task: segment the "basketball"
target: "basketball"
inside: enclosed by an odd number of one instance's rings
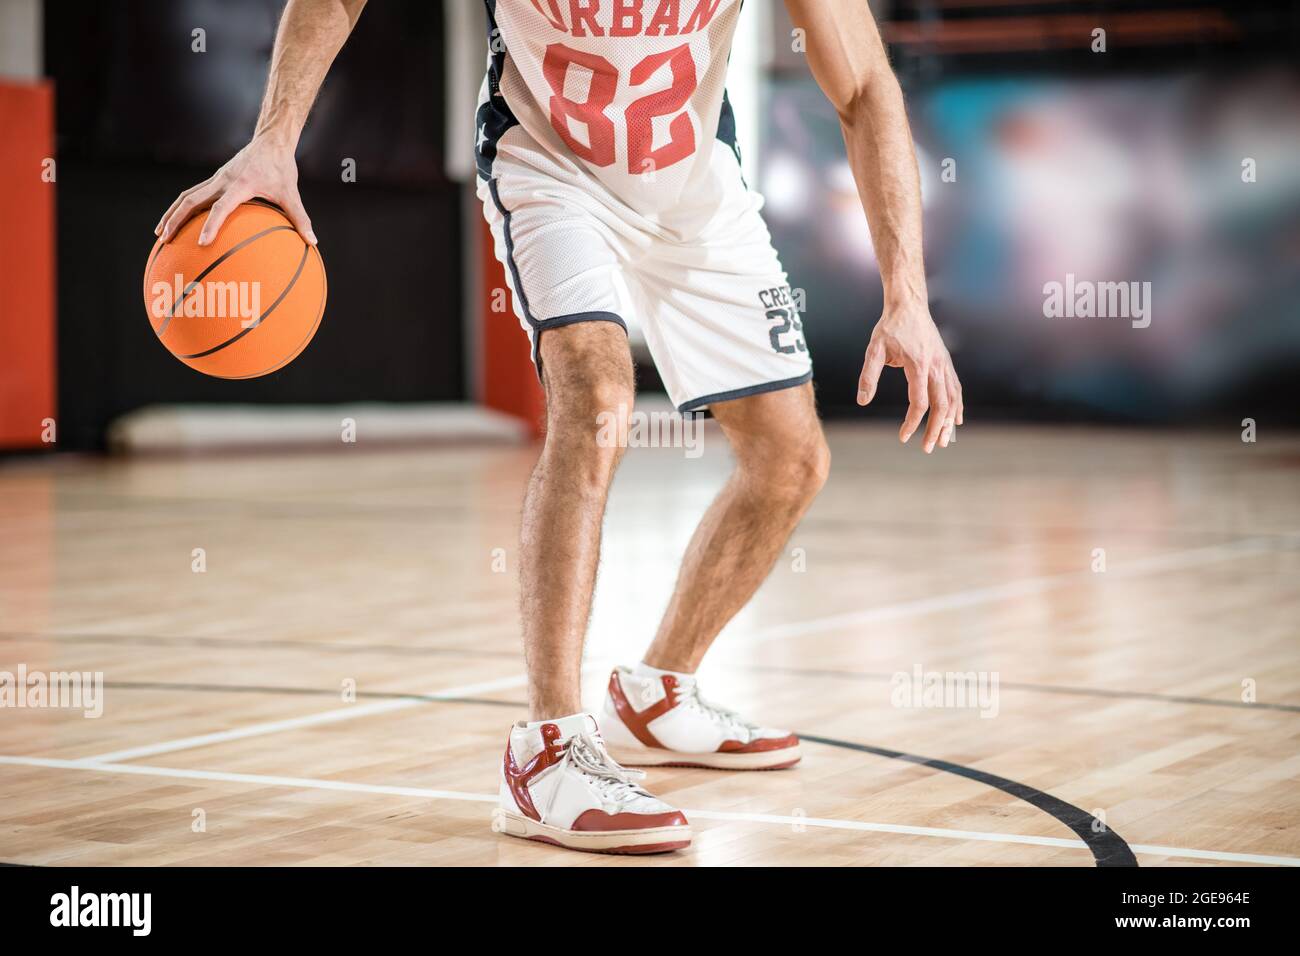
[[[231,380],[261,377],[284,367],[305,349],[318,328],[326,302],[327,284],[320,252],[302,238],[279,208],[264,200],[250,200],[233,211],[210,246],[197,245],[207,212],[193,215],[169,242],[156,241],[149,257],[144,280],[144,301],[153,330],[162,344],[179,360],[203,374]]]

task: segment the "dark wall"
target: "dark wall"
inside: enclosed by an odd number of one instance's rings
[[[60,445],[75,448],[99,448],[108,422],[125,411],[156,402],[275,403],[451,400],[463,398],[460,187],[443,174],[443,12],[440,2],[370,3],[327,80],[299,147],[300,186],[329,275],[329,305],[314,343],[287,368],[261,379],[233,382],[207,378],[175,361],[155,340],[140,298],[140,281],[156,221],[178,192],[206,178],[247,141],[255,124],[280,9],[277,0],[127,0],[104,3],[46,0],[46,65],[56,87],[58,152],[59,369]],[[206,53],[191,51],[193,29],[206,30]],[[356,160],[356,183],[342,182],[343,160]]]

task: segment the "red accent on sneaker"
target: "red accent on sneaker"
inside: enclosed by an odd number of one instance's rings
[[[612,814],[594,808],[585,811],[574,820],[571,830],[585,832],[645,829],[672,826],[688,826],[688,821],[681,811],[673,811],[654,814],[644,814],[627,812]]]
[[[536,821],[541,822],[540,816],[533,803],[527,787],[533,777],[558,762],[559,758],[555,743],[560,734],[558,726],[554,724],[544,724],[541,729],[543,741],[543,749],[529,761],[522,771],[517,765],[513,755],[511,740],[508,738],[504,762],[504,775],[517,807],[527,816]]]
[[[745,753],[764,752],[798,746],[799,740],[796,734],[790,734],[784,737],[758,738],[748,743],[732,740],[724,741],[718,748],[718,753],[730,753],[741,752]]]
[[[677,683],[676,678],[670,675],[665,675],[661,678],[665,694],[664,698],[645,710],[638,712],[631,704],[624,693],[617,669],[610,675],[609,692],[618,716],[629,731],[645,746],[661,749],[666,749],[655,737],[648,726],[651,721],[666,713],[676,705],[675,690]]]

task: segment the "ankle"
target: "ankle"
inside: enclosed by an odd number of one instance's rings
[[[530,704],[528,722],[534,724],[545,721],[553,721],[572,716],[578,715],[584,712],[580,701],[567,699],[552,699],[540,701]]]
[[[664,676],[685,677],[693,677],[697,667],[686,661],[664,658],[653,655],[649,655],[632,669],[638,677],[660,677]]]

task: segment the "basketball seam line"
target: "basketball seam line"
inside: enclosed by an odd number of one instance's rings
[[[157,336],[161,339],[171,321],[175,317],[176,311],[184,302],[194,288],[213,270],[236,252],[260,238],[275,231],[292,230],[293,226],[279,225],[264,230],[249,237],[232,247],[211,263],[187,285],[179,299],[173,305],[169,314],[157,331]]]
[[[237,376],[217,376],[230,380],[244,380],[269,374],[282,368],[299,355],[303,351],[314,336],[320,325],[327,299],[328,289],[328,282],[323,265],[323,258],[316,247],[310,246],[316,252],[321,270],[322,290],[320,305],[316,321],[292,354],[276,364],[258,372]]]
[[[305,243],[302,256],[295,272],[289,283],[276,299],[257,319],[254,323],[243,329],[225,342],[199,353],[177,356],[183,359],[194,359],[209,356],[240,340],[250,332],[261,325],[264,320],[273,312],[295,286],[302,272],[309,255],[310,246]]]

